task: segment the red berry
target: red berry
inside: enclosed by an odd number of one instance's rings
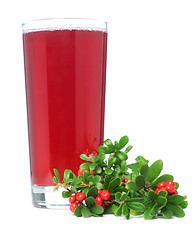
[[[102,192],[102,190],[100,189],[98,189],[98,196],[100,196]]]
[[[80,192],[76,193],[75,197],[76,195],[76,200],[78,201],[82,201],[86,199],[86,197],[85,193],[81,192]]]
[[[102,200],[108,200],[110,197],[110,192],[107,190],[102,190],[101,196]]]
[[[157,184],[157,188],[161,188],[165,187],[166,183],[165,182],[161,182]]]
[[[177,195],[178,195],[178,192],[175,188],[174,194]]]
[[[175,188],[175,183],[172,181],[168,181],[167,180],[166,185],[170,185],[171,187]]]
[[[87,171],[89,172],[90,170],[89,169],[85,170],[83,170],[79,169],[78,172],[78,176],[81,175],[83,175],[84,172]]]
[[[98,195],[95,199],[95,204],[102,205],[102,198],[99,196]]]
[[[165,190],[169,193],[172,194],[170,193],[174,193],[175,189],[173,185],[169,184],[165,186]]]
[[[158,188],[154,191],[158,194],[159,194],[159,190]]]
[[[78,207],[77,203],[71,203],[70,207],[70,211],[74,213],[75,209]]]
[[[74,196],[76,195],[73,195],[69,197],[69,202],[71,203],[75,202],[76,197]]]

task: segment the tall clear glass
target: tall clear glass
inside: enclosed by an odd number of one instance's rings
[[[31,181],[32,195],[32,202],[35,207],[58,208],[68,204],[61,196],[61,190],[57,193],[53,191],[53,184],[54,168],[58,169],[62,178],[65,169],[70,169],[76,174],[82,161],[79,156],[83,153],[88,154],[95,153],[99,145],[103,144],[104,130],[105,94],[106,70],[107,40],[107,24],[98,20],[88,19],[43,19],[41,20],[34,20],[23,24],[23,40],[26,92],[28,124]]]

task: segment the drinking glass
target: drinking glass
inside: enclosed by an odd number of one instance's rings
[[[76,175],[82,161],[79,156],[83,153],[88,155],[97,153],[98,146],[103,144],[104,130],[105,94],[106,72],[107,38],[107,23],[98,20],[90,19],[71,19],[63,18],[61,19],[46,19],[34,20],[23,24],[23,43],[26,93],[28,126],[30,167],[32,196],[32,202],[35,207],[56,208],[60,208],[68,204],[61,196],[62,190],[53,191],[53,178],[54,174],[53,169],[55,168],[59,171],[62,181],[64,169],[71,169]]]

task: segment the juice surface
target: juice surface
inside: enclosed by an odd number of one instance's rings
[[[26,89],[28,121],[29,144],[30,156],[31,178],[32,184],[41,185],[53,185],[53,168],[58,169],[62,177],[65,169],[71,169],[76,175],[79,165],[84,161],[79,158],[81,153],[89,154],[97,150],[99,145],[103,144],[104,122],[105,94],[106,60],[107,33],[99,30],[62,29],[60,30],[48,30],[29,32],[23,34]]]

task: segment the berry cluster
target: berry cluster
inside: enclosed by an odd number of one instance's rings
[[[98,189],[98,195],[95,199],[95,204],[96,204],[100,205],[104,210],[105,208],[105,206],[109,205],[109,202],[107,201],[110,201],[110,192],[108,190],[104,190]]]
[[[161,182],[157,184],[157,189],[155,191],[158,195],[160,191],[163,190],[167,191],[168,193],[172,195],[175,194],[176,194],[177,196],[178,192],[175,188],[175,183],[172,181],[169,181],[165,182]]]
[[[84,175],[82,174],[86,171],[90,172],[91,175],[95,175],[95,171],[93,170],[88,169],[86,170],[79,169],[77,174],[79,175],[77,176]]]
[[[80,205],[82,204],[82,203],[86,198],[86,197],[85,193],[81,192],[77,192],[75,195],[71,195],[69,198],[70,206],[70,212],[71,210],[74,214],[75,209]]]

